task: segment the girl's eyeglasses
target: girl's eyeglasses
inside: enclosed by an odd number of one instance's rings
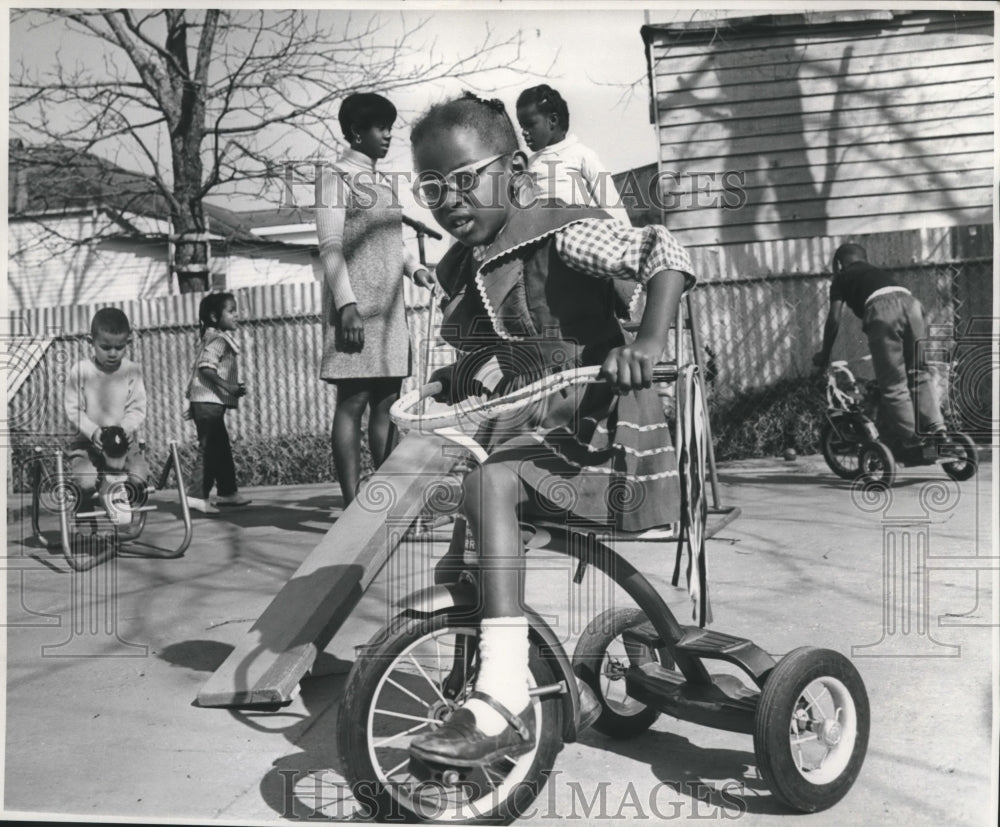
[[[448,191],[463,195],[469,193],[479,185],[481,174],[487,167],[510,153],[501,153],[456,169],[445,175],[435,172],[421,173],[414,185],[414,194],[422,201],[423,205],[432,208],[441,206]]]

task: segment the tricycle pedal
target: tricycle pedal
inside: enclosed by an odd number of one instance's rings
[[[427,760],[411,754],[408,768],[413,777],[423,784],[432,784],[447,787],[459,788],[472,800],[480,798],[490,787],[485,765],[481,766],[457,767]]]

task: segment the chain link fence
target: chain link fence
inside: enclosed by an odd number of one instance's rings
[[[322,347],[319,285],[308,283],[236,290],[242,320],[238,331],[240,372],[250,391],[227,416],[240,486],[322,482],[334,480],[329,433],[337,398],[334,387],[318,378]],[[122,304],[135,327],[128,357],[142,365],[147,394],[147,419],[142,433],[154,472],[166,461],[170,440],[177,440],[184,469],[189,470],[197,445],[195,427],[184,415],[188,405],[185,394],[199,346],[196,294]],[[64,410],[65,384],[70,367],[91,354],[86,333],[94,307],[33,314],[28,329],[52,332],[43,354],[8,401],[7,440],[11,449],[7,490],[24,490],[23,470],[39,448],[46,459],[73,437]],[[428,339],[429,292],[408,289],[407,315],[417,373],[403,384],[406,389],[421,379]]]
[[[789,447],[802,454],[819,451],[818,432],[824,409],[825,377],[813,367],[812,357],[821,347],[823,326],[829,304],[829,274],[799,274],[732,279],[704,284],[693,295],[704,344],[711,421],[718,460],[780,455]],[[923,303],[928,321],[927,350],[940,403],[953,424],[981,439],[990,439],[990,344],[988,335],[993,286],[991,259],[893,268],[886,268],[901,285],[906,287]],[[858,379],[874,378],[860,321],[845,309],[832,358],[845,360]]]
[[[829,275],[799,274],[727,279],[701,284],[691,298],[703,345],[711,421],[718,460],[780,455],[788,447],[802,453],[818,452],[818,431],[824,406],[823,379],[812,366],[812,355],[819,349],[828,301]],[[318,283],[249,288],[237,291],[241,312],[241,370],[250,391],[228,419],[241,486],[334,481],[329,435],[335,404],[335,389],[317,378],[322,348]],[[996,359],[988,314],[992,304],[992,259],[910,267],[890,271],[923,302],[930,324],[930,347],[942,402],[958,425],[982,440],[992,434],[991,385]],[[154,470],[165,460],[170,439],[178,441],[185,465],[192,459],[196,444],[194,425],[182,417],[187,406],[184,394],[197,350],[197,297],[190,294],[122,305],[136,329],[130,356],[142,365],[149,399],[145,435]],[[68,367],[89,354],[86,335],[93,307],[37,311],[29,326],[35,331],[51,330],[51,342],[8,402],[8,440],[12,450],[8,490],[20,490],[19,470],[37,445],[47,454],[70,439],[62,403]],[[416,374],[403,387],[422,381],[431,367],[451,361],[451,352],[429,335],[429,294],[411,289],[407,308]],[[858,321],[846,311],[834,358],[845,359],[861,379],[871,375],[866,343]]]

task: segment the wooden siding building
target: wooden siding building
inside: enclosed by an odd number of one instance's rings
[[[742,244],[987,224],[992,222],[994,148],[993,12],[911,12],[853,11],[780,15],[643,26],[642,35],[646,45],[655,122],[659,137],[661,185],[674,196],[667,210],[670,227],[692,246]]]

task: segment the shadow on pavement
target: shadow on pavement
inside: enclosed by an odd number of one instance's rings
[[[613,739],[591,730],[581,736],[580,743],[635,760],[648,762],[655,777],[680,796],[691,798],[688,811],[680,815],[686,818],[737,818],[744,813],[767,814],[788,814],[789,810],[774,799],[764,781],[757,775],[755,757],[751,746],[747,751],[699,747],[683,737],[669,732],[649,731],[635,738],[626,740]]]
[[[255,731],[281,735],[301,751],[275,759],[272,769],[260,780],[261,799],[283,819],[346,819],[357,809],[340,769],[341,764],[336,747],[336,721],[340,700],[351,664],[328,653],[321,653],[312,667],[311,674],[301,681],[298,699],[302,707],[291,708],[295,702],[281,706],[249,708],[205,709],[206,714],[225,712],[234,720]],[[157,653],[160,658],[176,666],[201,672],[214,672],[234,650],[232,645],[210,640],[188,640],[166,646]]]
[[[358,807],[343,776],[342,763],[337,749],[336,728],[340,702],[347,678],[347,674],[333,674],[304,679],[301,684],[301,699],[306,711],[287,723],[281,733],[300,751],[280,757],[273,762],[272,768],[260,781],[259,790],[262,801],[283,819],[302,819],[349,820]],[[233,710],[233,717],[251,727],[273,729],[269,726],[279,714],[258,714]]]

